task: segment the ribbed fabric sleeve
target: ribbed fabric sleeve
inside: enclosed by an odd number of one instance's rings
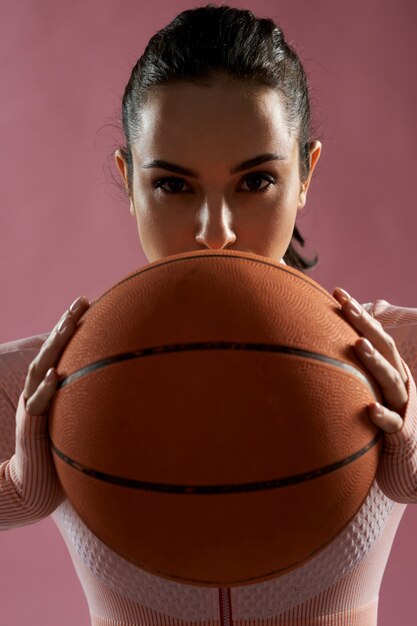
[[[47,415],[31,416],[26,412],[23,391],[19,397],[16,415],[16,450],[11,459],[3,462],[0,466],[0,530],[5,530],[33,523],[51,514],[64,500],[65,496],[61,488],[54,468],[47,429]]]
[[[409,398],[404,416],[403,427],[397,433],[384,433],[383,453],[378,468],[376,479],[383,493],[393,500],[400,503],[417,503],[417,396],[416,385],[407,364],[401,360],[408,376],[406,387]]]
[[[48,334],[44,334],[0,345],[0,462],[0,502],[0,530],[6,530],[33,523],[51,514],[65,499],[53,467],[47,427],[47,419],[46,415],[32,416],[26,412],[23,389],[29,363],[35,357]]]

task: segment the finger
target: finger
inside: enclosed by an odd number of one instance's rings
[[[90,305],[88,300],[85,296],[81,296],[76,299],[64,313],[59,320],[53,329],[51,334],[53,333],[57,333],[59,328],[65,318],[66,319],[70,315],[74,320],[78,321],[85,312]]]
[[[88,300],[82,296],[75,301],[65,313],[42,345],[40,350],[34,360],[30,363],[24,386],[24,398],[29,399],[45,377],[48,370],[55,365],[67,344],[75,332],[77,323],[80,318],[85,312],[89,306]]]
[[[56,371],[52,368],[50,368],[47,374],[34,393],[25,403],[26,412],[33,416],[38,415],[42,415],[46,413],[48,409],[53,397],[56,392],[57,386],[59,381],[59,377]]]
[[[408,399],[408,393],[399,371],[394,367],[391,364],[366,338],[361,338],[355,344],[355,351],[363,363],[372,374],[381,388],[383,392],[384,399],[388,409],[401,414],[404,410]]]
[[[352,299],[351,295],[343,289],[337,286],[334,290],[333,294],[335,298],[342,306],[346,302]],[[371,314],[363,307],[359,305],[361,309],[365,311],[378,327],[383,328],[382,324]]]
[[[404,422],[403,418],[397,413],[377,403],[368,407],[368,414],[373,423],[388,433],[392,433],[397,432],[402,429]]]
[[[384,329],[380,323],[374,318],[353,298],[343,290],[336,288],[334,294],[341,304],[343,313],[355,329],[361,334],[368,339],[371,343],[400,374],[403,383],[406,383],[408,376],[402,364],[401,358],[393,338]]]

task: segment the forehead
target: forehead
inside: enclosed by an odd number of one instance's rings
[[[153,150],[168,146],[194,146],[210,150],[221,145],[223,149],[234,146],[238,152],[240,147],[246,152],[248,145],[263,146],[268,143],[270,148],[290,151],[294,140],[286,122],[284,111],[279,93],[271,87],[255,86],[248,83],[227,78],[217,78],[206,85],[198,85],[188,82],[181,82],[159,87],[153,89],[145,106],[140,115],[140,132],[136,144],[141,151],[147,148]]]

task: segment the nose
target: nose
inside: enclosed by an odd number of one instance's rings
[[[236,235],[231,226],[232,220],[232,215],[230,209],[226,203],[221,203],[217,206],[210,205],[206,202],[199,213],[198,224],[198,231],[196,235],[196,241],[201,245],[211,249],[221,249],[236,242]]]

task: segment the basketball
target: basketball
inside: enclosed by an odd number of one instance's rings
[[[150,573],[185,584],[216,587],[253,584],[281,576],[304,564],[335,539],[357,514],[375,478],[382,446],[382,431],[368,419],[366,405],[382,400],[379,386],[359,360],[352,346],[360,335],[343,317],[340,304],[324,288],[300,271],[261,255],[233,250],[200,250],[164,257],[127,275],[89,306],[56,366],[60,381],[49,411],[49,432],[54,463],[66,497],[85,524],[103,542],[122,557]]]

